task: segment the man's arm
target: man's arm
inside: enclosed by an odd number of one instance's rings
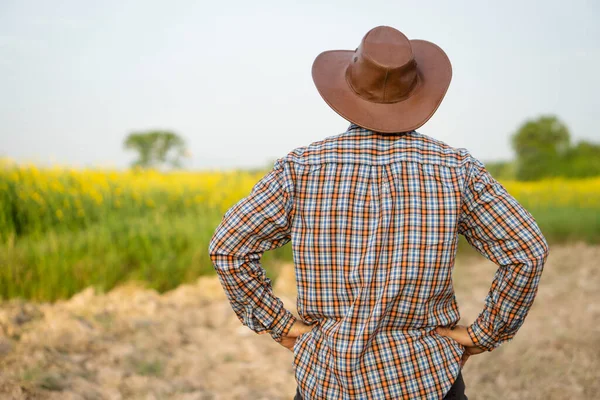
[[[476,250],[499,266],[496,272],[489,292],[485,299],[485,307],[473,324],[466,328],[472,341],[478,346],[490,351],[513,338],[523,323],[534,301],[545,262],[549,254],[549,247],[533,216],[498,182],[493,178],[480,161],[469,155],[471,162],[466,165],[466,179],[463,193],[462,212],[459,221],[459,232]]]
[[[260,262],[262,254],[266,251],[280,247],[290,241],[293,202],[286,184],[284,163],[277,159],[273,169],[256,184],[249,195],[229,209],[212,236],[209,247],[209,254],[233,309],[242,323],[257,333],[270,333],[275,341],[281,342],[281,337],[287,334],[296,320],[292,313],[284,308],[282,301],[273,294],[271,282]]]

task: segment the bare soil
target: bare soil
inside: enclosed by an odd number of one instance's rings
[[[125,285],[105,294],[97,294],[90,288],[67,300],[47,305],[11,299],[0,305],[0,399],[175,399],[188,400],[211,399],[293,399],[296,386],[292,365],[292,353],[273,341],[269,335],[257,335],[241,324],[233,313],[216,276],[200,278],[194,285],[185,285],[162,295],[132,284]],[[598,399],[600,393],[600,247],[578,243],[564,246],[551,246],[551,253],[542,278],[538,295],[525,323],[515,338],[492,352],[471,357],[462,371],[469,400],[498,399]],[[477,317],[496,270],[495,264],[478,257],[458,257],[454,273],[454,283],[462,317],[461,324],[467,325]],[[293,266],[281,266],[275,290],[290,310],[295,312],[295,286]]]

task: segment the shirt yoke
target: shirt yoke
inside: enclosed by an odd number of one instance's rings
[[[474,160],[470,153],[466,148],[451,146],[445,142],[415,131],[409,132],[403,136],[386,136],[364,129],[351,129],[343,133],[327,137],[321,140],[294,149],[280,160],[303,165],[318,165],[328,163],[348,163],[374,165],[385,165],[403,161],[410,162],[439,165],[452,168],[462,167]]]

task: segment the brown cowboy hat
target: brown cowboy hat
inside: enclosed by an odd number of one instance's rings
[[[320,94],[330,107],[344,118],[362,127],[378,132],[390,133],[411,131],[420,127],[427,122],[438,108],[448,89],[452,75],[451,64],[445,52],[435,44],[424,40],[410,40],[400,31],[388,26],[379,26],[370,30],[364,37],[356,50],[336,50],[326,51],[318,55],[313,64],[312,71],[313,80]]]

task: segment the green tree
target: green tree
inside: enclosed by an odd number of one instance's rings
[[[588,142],[589,141],[581,141],[569,149],[564,159],[562,167],[565,176],[571,178],[582,178],[596,176],[600,175],[600,145]]]
[[[486,168],[494,178],[502,180],[511,180],[515,179],[515,163],[511,161],[489,161],[484,163]]]
[[[545,177],[562,175],[561,166],[569,150],[570,142],[570,134],[567,126],[554,116],[542,116],[537,119],[526,121],[511,138],[512,146],[517,155],[516,166],[516,177],[520,180],[536,180]]]
[[[124,147],[129,150],[135,150],[138,154],[138,159],[133,162],[132,166],[138,166],[144,168],[157,168],[169,165],[173,167],[181,167],[181,158],[185,156],[186,150],[186,146],[185,141],[181,137],[174,133],[169,131],[156,131],[134,132],[129,134],[124,141]]]

